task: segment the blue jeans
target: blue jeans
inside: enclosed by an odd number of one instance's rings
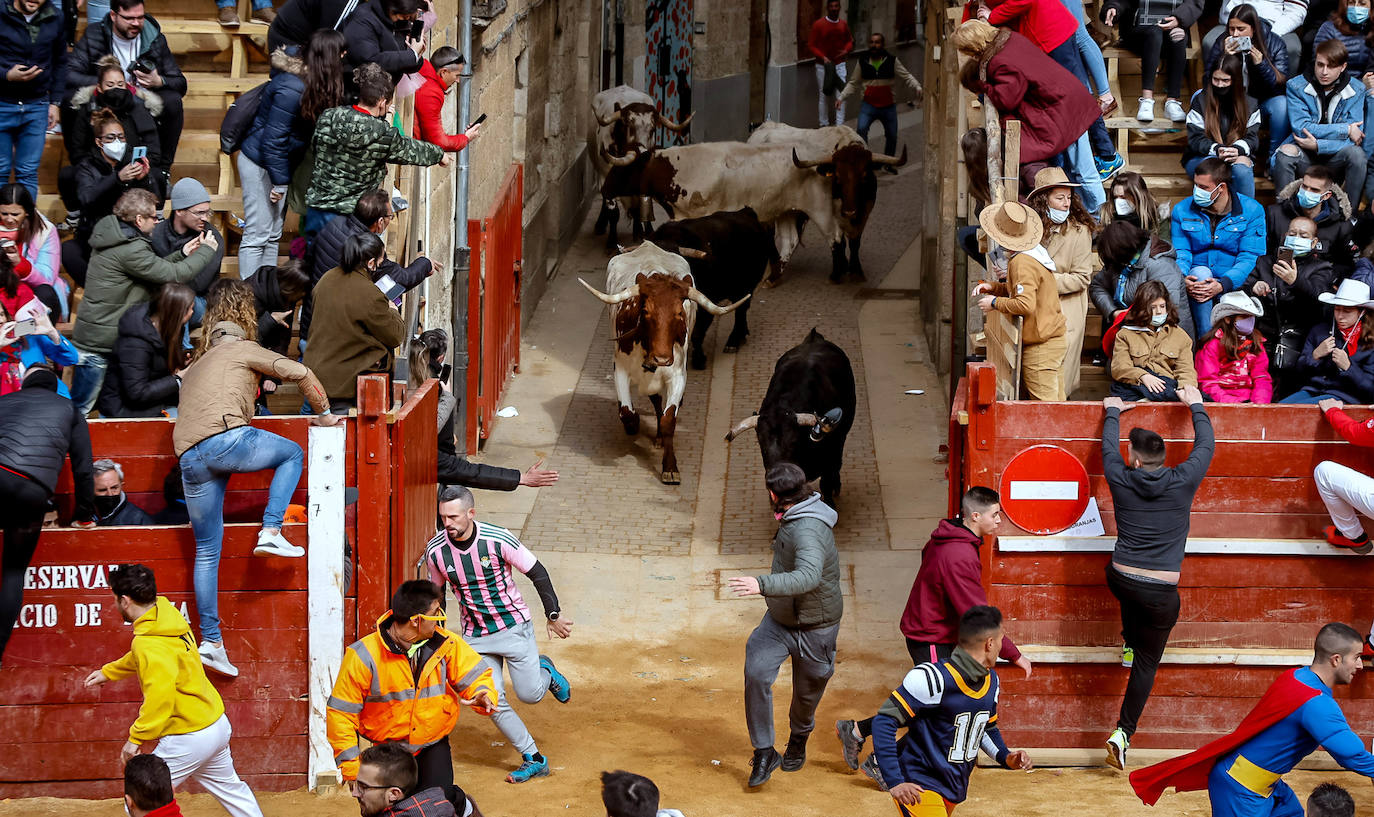
[[[1335,399],[1341,402],[1345,401],[1330,394],[1319,392],[1314,392],[1306,388],[1303,388],[1277,402],[1285,404],[1315,404],[1324,399]]]
[[[1081,200],[1086,209],[1095,216],[1107,199],[1094,159],[1093,152],[1090,147],[1088,133],[1081,134],[1077,142],[1069,147],[1064,154],[1066,173],[1076,182],[1083,186],[1077,189]]]
[[[1280,94],[1260,103],[1262,118],[1266,121],[1269,131],[1269,139],[1267,144],[1262,146],[1262,154],[1266,156],[1272,156],[1279,146],[1285,142],[1291,133],[1291,129],[1286,96]]]
[[[0,102],[0,184],[9,183],[12,171],[16,182],[27,188],[34,197],[38,196],[38,170],[44,147],[48,113],[48,101],[44,98],[21,103]]]
[[[78,362],[73,368],[71,391],[71,400],[82,415],[86,416],[93,410],[103,385],[109,361],[107,357],[100,353],[83,350],[78,347]]]
[[[1235,191],[1243,194],[1252,198],[1255,196],[1254,166],[1247,166],[1237,162],[1230,165],[1232,177],[1232,185]],[[1187,174],[1191,178],[1196,167],[1207,157],[1201,156],[1196,156],[1184,162],[1184,167]]]
[[[263,516],[263,528],[280,528],[289,502],[303,471],[304,455],[299,445],[280,436],[249,426],[241,426],[200,441],[181,456],[180,463],[187,508],[196,541],[194,584],[202,641],[222,642],[217,602],[219,565],[223,535],[223,504],[230,475],[274,469],[268,500]]]
[[[86,7],[86,14],[88,25],[93,25],[102,21],[109,13],[110,9],[109,0],[87,0]],[[74,0],[64,0],[64,2],[74,2]]]
[[[1085,87],[1091,90],[1090,80],[1081,56],[1076,46],[1074,38],[1071,38],[1048,53],[1054,61],[1074,75]],[[1088,129],[1093,150],[1096,156],[1106,159],[1116,156],[1116,149],[1100,115]]]
[[[271,8],[273,4],[270,0],[252,0],[252,7],[254,11],[266,8]],[[234,7],[238,4],[233,0],[216,0],[217,8]]]
[[[884,153],[890,156],[895,156],[897,142],[898,116],[895,104],[883,107],[876,107],[865,101],[861,104],[857,125],[857,132],[867,144],[870,127],[875,120],[881,122],[884,127]]]

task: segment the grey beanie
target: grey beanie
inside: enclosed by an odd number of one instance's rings
[[[184,210],[199,204],[211,202],[211,197],[203,184],[195,178],[187,177],[181,179],[175,183],[172,189],[170,199],[172,210]]]

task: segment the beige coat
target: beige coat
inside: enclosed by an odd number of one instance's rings
[[[1198,386],[1198,381],[1193,356],[1193,341],[1179,326],[1167,326],[1157,331],[1138,326],[1123,325],[1116,337],[1111,366],[1112,380],[1131,385],[1138,385],[1144,375],[1150,372],[1174,378],[1180,386]]]
[[[1023,346],[1040,343],[1065,335],[1065,320],[1062,313],[1053,273],[1027,253],[1018,253],[1009,260],[1007,282],[993,284],[988,291],[997,298],[993,303],[994,309],[1005,314],[1023,316],[1022,338]]]
[[[1078,387],[1087,313],[1089,305],[1088,287],[1093,273],[1098,264],[1089,230],[1080,224],[1067,223],[1063,225],[1054,225],[1048,232],[1043,243],[1055,264],[1054,276],[1066,325],[1066,349],[1062,369],[1065,394],[1070,396]]]

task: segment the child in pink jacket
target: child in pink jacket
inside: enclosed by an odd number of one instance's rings
[[[1195,363],[1200,388],[1207,400],[1224,403],[1268,403],[1272,401],[1273,388],[1268,357],[1263,345],[1263,337],[1254,329],[1255,319],[1264,312],[1258,300],[1240,291],[1234,291],[1222,295],[1212,314],[1213,325],[1208,340],[1196,354]]]

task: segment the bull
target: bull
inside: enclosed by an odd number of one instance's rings
[[[688,261],[696,287],[711,300],[718,303],[741,303],[724,346],[725,353],[735,353],[746,341],[749,331],[747,319],[749,304],[742,302],[758,287],[770,265],[775,269],[779,263],[772,229],[762,224],[751,209],[747,208],[732,212],[723,212],[700,218],[666,222],[655,229],[651,238],[659,247],[682,254]],[[692,331],[690,361],[693,369],[704,369],[707,362],[702,342],[715,317],[708,311],[699,317]]]
[[[594,166],[600,178],[604,179],[611,165],[607,159],[632,157],[657,146],[656,132],[660,126],[681,134],[690,125],[690,115],[681,123],[670,120],[660,114],[652,97],[629,86],[621,85],[600,92],[593,99],[592,106],[597,125],[591,150]],[[619,213],[621,208],[631,217],[633,240],[638,241],[648,231],[652,218],[652,203],[647,197],[622,197],[619,202],[614,198],[604,198],[594,231],[597,235],[607,233],[607,252],[613,253],[617,250]]]
[[[607,272],[607,294],[578,279],[600,301],[612,307],[612,327],[614,344],[614,380],[619,406],[619,415],[627,436],[639,433],[639,416],[633,408],[630,387],[632,379],[639,393],[648,396],[658,418],[655,446],[663,449],[660,479],[665,484],[680,484],[680,476],[674,448],[675,423],[686,385],[686,346],[698,306],[715,316],[727,314],[745,302],[748,296],[727,307],[718,306],[695,288],[688,263],[682,256],[668,252],[647,241],[633,250],[610,259]]]
[[[774,465],[783,462],[793,462],[805,471],[808,480],[820,479],[820,489],[825,501],[830,505],[841,492],[841,472],[844,445],[855,416],[856,390],[852,367],[845,352],[813,328],[806,338],[778,359],[759,412],[736,424],[726,436],[727,443],[751,427],[756,430],[765,472]]]
[[[900,167],[906,163],[907,155],[905,147],[898,158],[870,152],[866,143],[854,130],[842,125],[805,129],[774,122],[765,122],[749,138],[750,144],[791,144],[798,150],[793,159],[798,167],[812,168],[831,181],[832,194],[841,235],[838,241],[832,241],[832,283],[842,282],[847,267],[849,278],[855,281],[866,280],[860,259],[860,244],[866,222],[876,202],[877,184],[874,166]]]

